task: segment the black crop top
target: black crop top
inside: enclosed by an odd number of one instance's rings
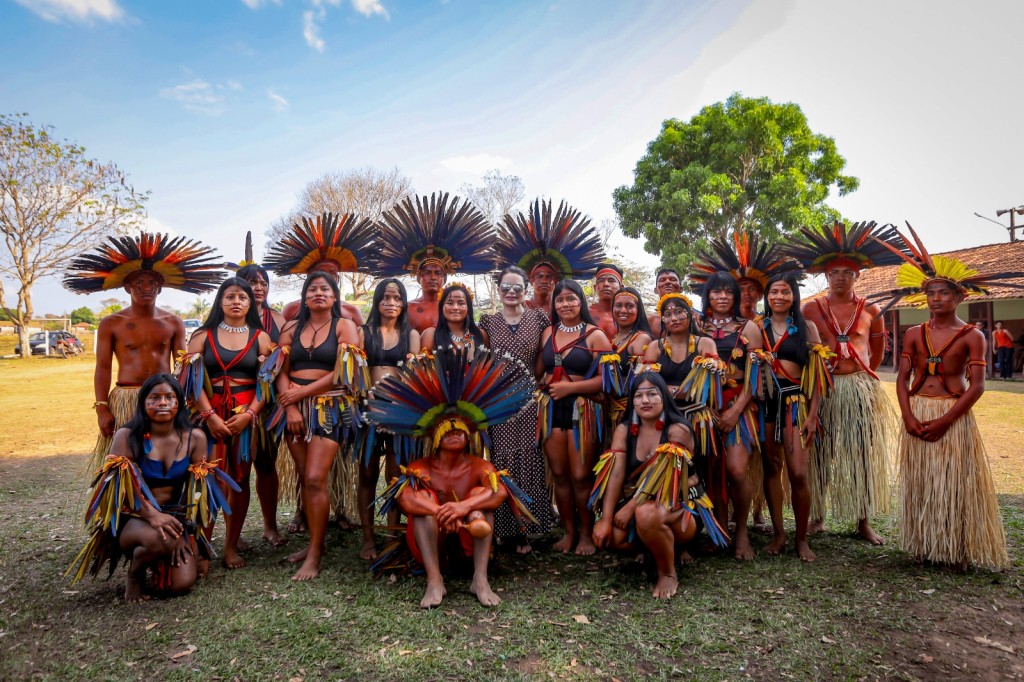
[[[636,456],[636,452],[638,437],[630,433],[627,437],[627,442],[626,481],[631,480],[636,470],[646,464],[649,459],[641,463]],[[662,429],[659,446],[668,442],[668,426]]]
[[[693,353],[688,353],[682,361],[678,362],[669,357],[668,353],[664,350],[664,339],[660,339],[658,343],[661,350],[658,361],[660,368],[658,372],[661,377],[671,386],[679,386],[691,372],[693,361],[697,354],[696,349]],[[681,349],[674,346],[674,352],[678,355]]]
[[[401,342],[390,348],[386,349],[377,347],[376,338],[367,323],[362,326],[363,331],[364,347],[367,357],[368,364],[372,366],[378,366],[397,367],[403,360],[401,349]]]
[[[290,367],[291,371],[310,370],[316,370],[333,371],[335,366],[339,348],[336,329],[338,318],[332,318],[327,336],[320,344],[310,349],[303,346],[299,340],[300,333],[296,335],[291,346],[290,355],[291,360]]]
[[[241,350],[227,350],[218,341],[216,332],[208,329],[208,336],[203,352],[203,359],[207,374],[211,381],[215,381],[226,375],[232,379],[254,381],[259,369],[259,344],[257,338],[260,330],[252,329],[247,344]]]
[[[801,367],[806,365],[808,357],[807,348],[800,348],[801,344],[796,336],[786,336],[776,348],[776,343],[775,334],[770,322],[766,319],[764,328],[767,341],[769,346],[768,350],[772,351],[777,359],[789,361],[794,363]]]
[[[561,349],[561,364],[565,373],[584,377],[589,371],[593,363],[593,356],[586,344],[585,338],[589,333],[581,330],[579,337],[574,340]],[[542,362],[546,372],[552,372],[556,366],[554,346],[554,340],[557,328],[555,328],[545,343],[542,352]]]
[[[269,336],[273,343],[278,343],[280,336],[280,330],[269,307],[264,307],[261,313],[261,320],[263,329]]]
[[[725,333],[717,331],[712,336],[719,357],[727,362],[729,361],[735,348],[742,347],[740,335],[740,329],[733,332]]]

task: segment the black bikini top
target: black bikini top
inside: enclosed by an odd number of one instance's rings
[[[316,370],[333,371],[335,366],[339,347],[336,329],[338,318],[332,317],[327,336],[320,344],[310,349],[302,346],[297,335],[293,341],[290,352],[291,363],[290,367],[291,371],[308,370]]]

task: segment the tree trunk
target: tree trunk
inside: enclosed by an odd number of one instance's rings
[[[28,326],[31,320],[33,310],[32,305],[30,289],[31,283],[19,289],[17,308],[15,312],[16,320],[21,347],[21,358],[30,358],[32,354],[32,350],[29,342],[29,335]]]

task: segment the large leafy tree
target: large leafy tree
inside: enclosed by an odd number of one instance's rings
[[[858,189],[859,179],[842,173],[846,163],[832,138],[812,131],[799,105],[792,103],[774,103],[766,98],[746,98],[737,93],[726,101],[707,106],[687,122],[669,118],[636,166],[633,185],[618,187],[612,195],[623,233],[633,238],[645,238],[645,251],[661,255],[663,263],[686,269],[694,253],[709,240],[743,228],[775,242],[800,225],[822,225],[840,217],[837,211],[825,203],[834,188],[840,196]]]
[[[32,288],[39,278],[55,274],[63,268],[71,255],[86,250],[111,233],[139,226],[144,217],[143,206],[149,194],[136,192],[126,180],[124,173],[114,163],[102,163],[86,156],[85,148],[72,142],[57,139],[50,127],[33,125],[24,114],[0,115],[0,239],[0,273],[13,277],[19,284],[15,308],[7,308],[2,278],[0,282],[0,304],[18,328],[24,357],[30,356],[27,326],[33,315]]]

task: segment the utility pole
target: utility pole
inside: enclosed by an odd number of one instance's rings
[[[1000,217],[1008,212],[1010,216],[1010,226],[1007,228],[1010,234],[1010,241],[1013,242],[1017,241],[1016,236],[1016,229],[1023,226],[1017,226],[1015,223],[1015,215],[1024,215],[1024,205],[1013,208],[997,210],[996,213],[997,217]]]

